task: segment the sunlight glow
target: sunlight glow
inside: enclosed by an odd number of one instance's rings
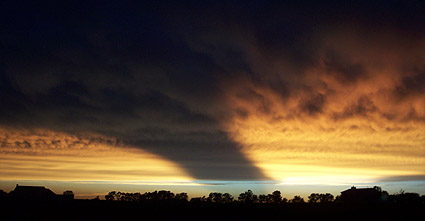
[[[310,110],[302,106],[312,97],[303,90],[293,92],[292,96],[285,98],[268,88],[249,81],[228,82],[228,103],[237,111],[229,121],[223,122],[223,126],[231,136],[233,140],[241,145],[241,151],[266,174],[273,179],[282,180],[286,183],[308,184],[313,183],[328,184],[358,182],[368,181],[385,177],[411,175],[425,175],[425,126],[422,121],[405,120],[411,108],[423,114],[423,101],[418,103],[418,98],[404,99],[404,105],[395,105],[389,96],[388,87],[395,87],[389,70],[385,74],[377,71],[375,76],[360,84],[342,85],[329,78],[328,75],[306,74],[304,81],[311,83],[311,87],[318,91],[327,90],[326,103],[315,110],[317,104],[313,102]],[[248,91],[253,95],[249,99],[239,95]],[[326,89],[317,83],[323,81],[327,82]],[[392,118],[385,116],[384,111],[392,114]],[[376,81],[384,83],[376,86]],[[238,114],[242,110],[243,114]]]
[[[149,185],[196,185],[191,182],[192,178],[177,165],[158,156],[136,148],[126,147],[116,140],[98,135],[78,136],[61,132],[55,132],[47,130],[12,130],[0,129],[0,138],[2,145],[0,152],[0,180],[46,180],[69,181],[109,181],[123,183],[129,183]]]

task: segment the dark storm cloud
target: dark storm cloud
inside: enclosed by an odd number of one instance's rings
[[[178,162],[186,168],[190,174],[199,179],[207,179],[212,180],[216,179],[233,180],[249,180],[253,178],[261,178],[264,176],[260,170],[255,168],[251,164],[239,151],[236,144],[231,141],[224,132],[219,131],[215,132],[200,132],[196,131],[191,133],[180,133],[172,134],[167,140],[162,137],[158,139],[149,138],[136,140],[133,145],[146,147],[147,150],[161,155]]]
[[[361,96],[357,101],[357,102],[346,107],[344,109],[341,113],[334,113],[333,117],[335,120],[351,118],[352,117],[367,117],[372,113],[377,111],[377,108],[374,103],[370,98],[366,96]]]
[[[207,114],[190,110],[184,103],[173,99],[167,95],[153,89],[149,89],[136,93],[127,89],[119,89],[103,88],[89,92],[86,86],[82,83],[65,81],[45,90],[45,93],[32,94],[24,99],[30,101],[23,104],[30,110],[32,119],[25,113],[21,114],[17,112],[11,113],[17,116],[15,121],[6,123],[14,125],[20,125],[28,127],[43,127],[72,132],[85,131],[91,131],[120,138],[128,145],[140,147],[174,161],[180,164],[192,175],[198,179],[226,179],[239,180],[262,179],[266,177],[240,153],[238,145],[231,141],[224,132],[222,132],[215,117]]]
[[[416,122],[425,122],[425,116],[418,114],[415,108],[411,108],[409,112],[408,112],[406,116],[404,116],[403,120],[409,122],[409,121]]]
[[[242,107],[238,107],[234,110],[237,115],[243,119],[246,119],[249,115],[249,111],[246,109]]]
[[[256,104],[256,111],[265,114],[269,114],[270,112],[271,101],[266,97],[262,94],[250,88],[244,88],[238,95],[238,97],[244,100],[252,102]]]
[[[425,181],[425,175],[407,175],[405,176],[401,176],[385,177],[378,181],[382,182],[395,182],[412,181]]]
[[[367,77],[364,69],[361,64],[351,62],[341,54],[336,52],[332,50],[328,50],[325,56],[324,60],[324,64],[327,71],[326,73],[334,77],[339,81],[344,84],[355,83],[358,79],[362,78]]]
[[[216,66],[208,55],[200,54],[188,47],[181,37],[168,32],[158,15],[151,15],[149,10],[133,11],[129,7],[102,6],[98,8],[90,4],[83,10],[78,7],[74,13],[67,11],[76,7],[63,8],[36,6],[31,10],[19,7],[15,8],[17,15],[24,12],[25,16],[10,22],[6,35],[2,42],[10,54],[2,61],[1,80],[1,114],[2,123],[10,126],[33,127],[41,127],[70,132],[91,131],[122,139],[129,145],[146,149],[178,163],[198,179],[227,179],[244,180],[265,179],[265,175],[240,153],[238,145],[231,141],[221,129],[214,110],[221,108],[216,99],[220,92],[216,85],[215,71],[222,68]]]
[[[425,86],[424,88],[425,82],[425,71],[418,71],[417,73],[411,76],[407,76],[402,78],[400,84],[395,88],[394,92],[396,96],[398,99],[402,99],[411,96],[415,96],[423,94],[425,91]]]
[[[314,115],[322,112],[322,109],[325,104],[326,100],[326,96],[324,94],[318,93],[310,98],[304,102],[300,104],[300,110],[310,115]]]
[[[39,102],[46,106],[50,105],[57,106],[61,106],[68,107],[70,106],[78,108],[80,107],[83,108],[87,106],[82,100],[81,97],[84,97],[88,95],[87,88],[81,83],[70,81],[64,81],[49,89],[47,93],[44,98],[40,98]]]
[[[199,2],[195,4],[179,3],[166,4],[160,1],[155,3],[141,3],[137,5],[90,1],[57,2],[49,5],[33,2],[26,4],[2,5],[2,16],[0,78],[0,122],[4,125],[20,127],[42,127],[67,132],[88,131],[116,137],[131,145],[151,151],[178,163],[197,179],[268,179],[265,175],[240,152],[240,148],[224,131],[220,123],[235,112],[242,117],[248,117],[250,113],[247,109],[230,107],[223,101],[228,89],[221,86],[223,80],[243,78],[255,85],[270,89],[280,96],[282,104],[299,89],[308,87],[302,81],[306,70],[320,63],[319,51],[323,48],[316,37],[328,28],[346,23],[353,26],[394,25],[396,29],[406,30],[405,21],[418,21],[420,8],[398,2],[373,3],[368,6],[354,1],[343,2],[338,1],[309,3],[301,1],[294,3],[281,3],[254,1]],[[327,53],[324,59],[326,68],[332,76],[343,84],[349,84],[367,75],[362,65],[352,61],[338,51]],[[238,95],[257,104],[256,112],[270,115],[272,103],[263,92],[248,88]],[[321,113],[326,101],[326,95],[310,89],[313,96],[299,105],[300,111],[313,115]],[[366,98],[347,108],[337,116],[344,118],[356,115],[366,115],[376,109],[371,101]],[[423,81],[421,76],[403,80],[397,92],[401,94],[422,92],[417,81]],[[413,22],[406,33],[415,33],[423,27]]]
[[[21,92],[19,88],[13,81],[9,76],[5,75],[1,69],[0,72],[0,113],[0,123],[12,123],[18,120],[18,115],[24,114],[29,115],[30,113],[25,104],[31,101]]]

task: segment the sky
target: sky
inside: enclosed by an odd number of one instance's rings
[[[256,193],[269,193],[277,189],[286,197],[297,195],[307,196],[312,192],[330,192],[336,195],[350,186],[380,186],[391,193],[403,190],[425,194],[425,6],[421,1],[191,1],[137,3],[94,1],[46,2],[5,1],[0,4],[0,188],[10,192],[16,184],[45,186],[59,193],[70,188],[80,199],[103,194],[113,190],[143,192],[164,189],[200,196],[215,191],[237,194],[251,188]]]

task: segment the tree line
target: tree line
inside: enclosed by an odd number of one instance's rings
[[[305,203],[316,204],[342,203],[341,196],[339,195],[335,197],[330,193],[311,193],[305,200],[302,196],[297,195],[290,199],[283,197],[280,191],[276,190],[269,194],[264,194],[256,195],[250,189],[244,192],[235,197],[228,193],[212,192],[207,196],[189,198],[188,194],[184,192],[180,193],[175,193],[165,190],[158,191],[141,193],[139,192],[132,193],[128,192],[112,191],[105,195],[105,200],[108,201],[133,202],[176,202],[203,203],[223,204],[230,203],[259,204],[284,204],[288,203],[297,204],[301,204]],[[425,204],[425,195],[420,195],[417,193],[409,193],[402,190],[394,194],[390,194],[386,191],[382,191],[379,187],[373,187],[379,190],[381,194],[382,202],[386,203],[405,204]],[[9,194],[1,189],[0,192],[0,200],[6,200]],[[73,194],[72,191],[65,191],[63,195]]]
[[[122,192],[116,191],[112,191],[105,195],[105,200],[110,201],[140,202],[149,201],[182,201],[194,203],[237,203],[235,202],[245,203],[305,203],[304,199],[300,196],[296,196],[289,200],[286,198],[282,197],[281,192],[277,190],[269,194],[262,194],[258,195],[254,194],[250,189],[240,194],[237,198],[228,193],[212,192],[207,196],[198,197],[194,197],[189,200],[188,194],[184,192],[176,194],[170,191],[164,190],[159,191],[140,193],[139,192],[133,193]],[[329,193],[325,194],[317,194],[315,193],[311,195],[312,197],[326,195],[327,197],[323,197],[319,200],[313,199],[306,202],[324,202],[324,198],[333,200],[333,195]]]
[[[311,193],[307,199],[297,195],[290,199],[283,197],[280,191],[276,190],[269,194],[264,194],[256,195],[250,190],[240,193],[238,197],[235,197],[228,193],[212,192],[207,196],[189,198],[188,194],[184,192],[176,194],[170,191],[163,190],[143,193],[135,192],[137,193],[131,193],[112,191],[105,195],[105,200],[110,201],[139,202],[166,201],[172,201],[196,203],[205,203],[224,204],[229,203],[260,204],[283,204],[287,203],[298,204],[306,203],[315,204],[319,204],[342,203],[340,195],[335,197],[330,193]],[[382,191],[382,198],[387,203],[396,203],[405,204],[410,203],[421,204],[425,204],[425,195],[420,196],[418,193],[406,193],[403,191],[390,195],[386,191]]]

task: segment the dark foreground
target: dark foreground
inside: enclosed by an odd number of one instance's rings
[[[340,203],[320,204],[303,203],[301,204],[246,204],[238,203],[220,204],[198,203],[183,202],[175,203],[159,202],[139,203],[97,200],[74,200],[70,201],[42,202],[21,202],[7,201],[1,202],[1,220],[116,220],[228,220],[341,220],[425,220],[425,207],[423,204],[411,205],[378,205],[348,206]]]

